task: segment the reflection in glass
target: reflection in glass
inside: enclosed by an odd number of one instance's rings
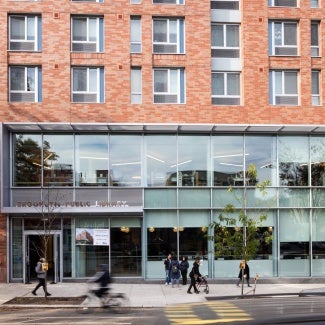
[[[243,136],[212,136],[212,154],[214,177],[214,186],[243,186],[244,178],[243,168],[244,168]]]
[[[313,259],[325,259],[325,242],[324,238],[325,228],[325,212],[319,209],[320,210],[315,210],[313,211],[312,222],[312,243],[313,241],[312,247]]]
[[[110,173],[111,181],[113,186],[141,186],[141,149],[142,137],[138,135],[112,135],[110,138]]]
[[[141,228],[131,227],[120,227],[118,228],[111,228],[111,267],[113,276],[141,276],[142,272],[141,261],[142,261],[141,240]]]
[[[177,181],[176,172],[177,168],[176,159],[176,135],[151,135],[145,137],[146,149],[145,157],[146,161],[146,171],[147,169],[146,180],[147,186],[177,186]]]
[[[108,135],[76,135],[76,186],[106,186],[109,184],[108,173]]]
[[[73,135],[44,135],[43,144],[43,158],[44,186],[73,186]]]
[[[308,151],[308,137],[289,136],[287,137],[283,137],[279,137],[279,176],[280,186],[308,186]]]
[[[312,186],[325,186],[325,141],[324,137],[311,137],[311,147],[310,152],[311,150],[310,156],[311,154],[311,182]]]
[[[166,257],[169,253],[177,253],[177,232],[173,231],[173,228],[165,228],[149,227],[147,234],[147,249],[148,261],[161,260]]]
[[[208,136],[193,136],[185,135],[183,136],[179,136],[178,141],[178,146],[179,150],[178,155],[178,186],[206,186],[210,185],[210,179],[209,174],[210,166],[209,168],[210,154],[210,141]]]
[[[198,255],[200,258],[207,259],[207,253],[208,255],[207,246],[207,241],[206,234],[207,228],[205,227],[191,228],[186,227],[180,228],[179,235],[179,256],[187,256],[189,260],[195,259]]]
[[[245,136],[245,154],[246,184],[253,186],[266,180],[270,181],[270,185],[276,185],[276,138],[273,136]],[[256,176],[249,172],[251,166],[255,166]]]
[[[41,186],[41,175],[42,161],[41,148],[42,146],[41,135],[25,134],[27,135],[20,134],[16,134],[13,139],[14,145],[13,152],[14,152],[13,175],[13,186]]]

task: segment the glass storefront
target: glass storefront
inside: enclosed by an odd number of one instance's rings
[[[24,241],[36,235],[34,227],[28,227],[27,216],[42,217],[41,207],[47,196],[65,212],[59,213],[60,226],[55,229],[60,251],[59,272],[63,278],[82,278],[92,276],[98,264],[109,263],[113,275],[119,277],[142,277],[148,279],[164,278],[163,260],[170,251],[180,258],[187,255],[190,262],[198,255],[202,260],[201,271],[211,277],[237,277],[238,256],[215,256],[214,243],[208,239],[212,234],[209,226],[227,204],[232,204],[238,210],[243,208],[243,201],[238,201],[236,197],[244,198],[244,209],[249,216],[257,217],[261,210],[268,216],[256,234],[261,243],[257,254],[250,262],[251,270],[265,277],[296,277],[325,276],[325,255],[323,251],[325,241],[323,237],[325,198],[325,137],[318,135],[236,134],[203,134],[77,133],[61,134],[39,133],[13,133],[12,138],[12,159],[10,187],[10,195],[5,195],[5,206],[30,209],[26,216],[12,214],[10,221],[10,236],[12,261],[10,279],[23,278],[26,262]],[[88,244],[86,232],[96,237],[103,233],[109,237],[109,243]],[[256,185],[266,180],[270,181],[264,196],[256,189]],[[229,227],[228,231],[241,231],[239,226],[235,228]]]

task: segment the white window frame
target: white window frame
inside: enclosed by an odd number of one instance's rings
[[[211,0],[210,4],[210,8],[216,10],[239,10],[240,8],[240,1],[238,0]]]
[[[227,105],[236,106],[241,105],[241,73],[239,72],[227,71],[229,72],[217,71],[213,71],[211,77],[212,79],[214,75],[222,75],[223,77],[223,94],[214,94],[214,90],[212,88],[212,104],[215,105]],[[237,78],[238,76],[239,84],[239,88],[238,86],[239,93],[237,94],[230,94],[229,85],[232,82],[229,80],[231,75],[236,75]]]
[[[130,49],[131,53],[141,53],[142,51],[142,24],[141,17],[139,16],[131,16],[130,21]]]
[[[141,104],[142,102],[142,71],[141,67],[131,67],[131,104]]]
[[[319,45],[320,41],[320,32],[319,34],[320,28],[320,22],[318,21],[312,21],[311,24],[311,56],[314,57],[319,57],[320,55],[320,49]],[[317,39],[315,40],[312,33],[313,29],[313,26],[317,26],[317,30],[316,31],[317,35]],[[315,44],[314,43],[313,45],[314,41],[316,41]]]
[[[9,102],[40,102],[42,99],[42,89],[41,78],[42,68],[38,66],[9,66]],[[14,69],[19,69],[22,73],[23,80],[20,82],[23,84],[23,88],[19,89],[12,89],[11,87],[12,85],[11,80],[13,77]],[[34,80],[34,84],[33,89],[29,89],[29,78],[32,73]]]
[[[312,70],[312,106],[319,106],[321,105],[320,98],[320,71],[318,70]]]
[[[268,6],[273,7],[298,7],[298,1],[300,0],[268,0]]]
[[[41,51],[41,17],[38,15],[31,15],[13,14],[9,16],[9,51]],[[24,37],[17,39],[12,37],[12,26],[14,18],[24,19]],[[34,26],[30,26],[31,23]]]
[[[153,20],[153,28],[152,26],[153,33],[152,37],[153,41],[153,54],[185,54],[185,22],[183,18],[174,18],[176,17],[171,18],[163,17],[164,18],[158,17],[154,17]],[[166,22],[166,28],[165,33],[166,37],[166,41],[162,41],[155,39],[155,22],[159,21]],[[171,25],[176,22],[176,39],[175,41],[171,39]]]
[[[103,26],[103,17],[87,16],[71,16],[71,52],[103,52],[104,37]],[[84,40],[74,40],[74,21],[78,19],[80,20],[82,19],[86,25],[86,31],[87,35],[84,35],[86,39]],[[95,21],[96,36],[96,40],[90,40],[91,36],[91,22]]]
[[[154,101],[153,99],[154,104],[185,104],[185,72],[184,68],[153,68],[153,87]],[[157,73],[163,72],[166,79],[163,84],[165,85],[165,90],[157,90],[156,86],[157,78]]]
[[[297,21],[269,21],[269,54],[277,56],[298,56],[298,30],[299,26]],[[296,28],[296,44],[287,44],[285,34],[286,32],[286,27],[290,27],[295,26]],[[276,34],[276,25],[280,25],[281,29],[279,37]],[[280,44],[276,44],[277,42],[276,38],[279,38]],[[291,42],[292,37],[288,37],[287,40],[290,39]]]
[[[213,23],[211,26],[211,39],[212,57],[233,58],[240,58],[240,25],[238,24],[226,23],[228,24],[218,23]],[[213,34],[212,29],[217,26],[221,26],[222,27],[223,39],[223,44],[219,46],[213,44],[213,40],[212,38]],[[238,45],[234,46],[228,45],[229,43],[228,41],[230,37],[230,33],[229,28],[231,27],[234,26],[238,27],[238,33],[237,37],[238,41]]]
[[[71,90],[72,94],[71,97],[73,103],[100,103],[104,102],[104,76],[103,78],[104,68],[102,67],[94,67],[76,66],[72,67],[71,80]],[[77,70],[81,70],[85,71],[86,78],[85,83],[85,89],[79,90],[75,90],[75,83],[74,78]],[[92,79],[92,73],[95,73],[95,83]]]
[[[295,70],[270,70],[270,79],[269,83],[270,91],[269,90],[270,98],[270,105],[275,105],[280,106],[278,105],[291,106],[299,106],[299,88],[298,84],[299,80],[299,71]],[[292,80],[290,80],[290,76],[295,75],[296,79],[296,83],[295,87],[297,92],[292,92],[287,90],[286,88],[293,85]]]

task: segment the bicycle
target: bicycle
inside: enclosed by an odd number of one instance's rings
[[[108,286],[107,288],[100,288],[102,289],[106,289],[108,290],[104,292],[99,295],[98,294],[98,288],[96,289],[88,289],[86,296],[87,298],[84,303],[83,311],[84,310],[88,310],[89,307],[113,308],[118,308],[126,306],[128,301],[127,297],[125,293],[115,292],[111,292],[111,290]],[[99,301],[99,305],[98,307],[98,303]]]

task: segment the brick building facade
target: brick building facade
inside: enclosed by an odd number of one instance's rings
[[[1,0],[0,17],[1,21],[0,82],[2,89],[0,97],[1,145],[2,151],[0,241],[0,282],[26,279],[26,257],[21,253],[22,270],[13,271],[16,267],[8,260],[15,257],[12,245],[19,245],[12,239],[12,218],[18,218],[24,224],[24,211],[17,208],[17,202],[21,200],[21,194],[15,195],[17,189],[39,189],[43,199],[45,186],[57,186],[44,183],[45,175],[37,185],[15,183],[17,152],[12,149],[17,135],[40,134],[44,136],[55,134],[109,133],[126,134],[173,134],[185,132],[191,135],[255,135],[323,137],[325,116],[323,107],[325,83],[323,75],[325,43],[322,37],[325,33],[325,0],[314,1],[238,0],[217,1],[165,0],[75,1],[64,0],[18,1]],[[150,271],[147,243],[150,234],[144,234],[147,224],[144,210],[140,220],[142,253],[140,257],[141,270],[135,276],[159,277],[159,271]],[[273,248],[273,258],[279,265],[281,257],[281,240]],[[90,46],[93,38],[98,47],[94,50],[73,50],[73,45]],[[73,175],[71,200],[77,201],[77,176]],[[124,215],[125,211],[111,211],[110,207],[97,215]],[[211,276],[218,276],[211,264],[213,259],[210,255],[207,270]],[[212,187],[233,185],[228,183],[208,182],[202,186]],[[305,185],[312,196],[313,184],[309,166],[309,180]],[[280,207],[275,206],[277,216],[273,228],[278,229]],[[313,239],[309,237],[308,256],[312,256]],[[59,269],[59,280],[72,275]],[[81,211],[73,209],[61,212],[75,216]],[[96,100],[73,99],[96,94]],[[143,179],[139,186],[145,195],[147,181]],[[36,236],[27,232],[20,242],[26,250],[25,236]],[[27,42],[33,43],[35,49],[23,50]],[[280,267],[276,266],[271,276],[281,275]],[[278,181],[272,185],[278,189],[285,185]],[[29,92],[38,94],[31,100],[26,97]],[[36,214],[31,208],[27,207],[29,217]],[[177,203],[177,221],[182,214]],[[177,253],[182,256],[177,236]],[[39,200],[30,196],[26,201],[32,202]],[[64,269],[62,254],[59,267]],[[88,76],[86,81],[80,79],[82,74]],[[300,275],[309,276],[314,273],[310,271]],[[209,206],[211,216],[216,211]],[[116,185],[108,184],[109,191]],[[143,201],[133,206],[144,206]],[[312,215],[312,204],[307,212]],[[60,238],[58,246],[65,245]],[[137,209],[129,215],[140,213]],[[139,50],[131,50],[134,44]],[[171,51],[169,46],[177,46]],[[181,189],[182,183],[175,186]]]

